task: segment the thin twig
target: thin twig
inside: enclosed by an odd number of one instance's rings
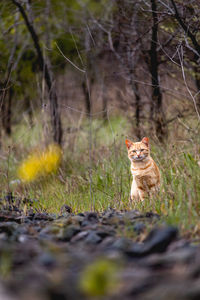
[[[196,112],[199,120],[200,122],[200,116],[196,102],[196,101],[191,91],[188,86],[186,79],[185,74],[183,63],[183,47],[181,46],[180,48],[181,54],[178,50],[178,54],[180,62],[182,73],[183,79],[187,90],[192,99],[195,109]]]
[[[94,46],[96,46],[95,42],[90,29],[87,23],[86,26],[92,41]]]
[[[82,58],[78,49],[77,44],[74,38],[74,36],[70,28],[70,33],[76,48],[77,53],[83,67],[84,67],[83,59]]]
[[[83,73],[87,72],[86,71],[82,69],[81,69],[76,65],[68,58],[66,57],[56,42],[55,43],[55,44],[57,48],[64,58],[73,66],[78,70]]]

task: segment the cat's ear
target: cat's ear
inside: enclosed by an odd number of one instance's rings
[[[144,137],[142,140],[142,144],[143,143],[147,146],[149,146],[149,138],[148,137]]]
[[[129,141],[131,140],[126,139],[125,142],[128,149],[133,145],[133,142]]]

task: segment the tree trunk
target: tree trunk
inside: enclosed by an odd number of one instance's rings
[[[3,127],[5,131],[6,134],[9,135],[11,134],[11,107],[13,95],[13,91],[12,86],[9,90],[7,100],[4,104],[4,109],[2,106],[2,119]]]
[[[131,87],[133,91],[135,98],[135,110],[136,128],[136,135],[139,140],[141,137],[140,119],[141,102],[141,98],[140,96],[138,83],[135,81],[135,77],[133,72],[132,70],[130,76],[131,80],[130,81]]]
[[[86,110],[88,114],[88,116],[90,116],[92,108],[91,93],[92,87],[94,83],[95,79],[93,67],[93,57],[91,51],[91,39],[88,28],[87,30],[86,28],[84,39],[85,37],[84,43],[86,55],[86,65],[87,73],[85,77],[84,76],[84,80],[82,83],[83,94],[84,94]]]
[[[18,8],[23,18],[34,43],[35,48],[37,52],[38,57],[38,61],[41,73],[42,72],[44,72],[44,76],[45,80],[48,90],[49,94],[50,108],[51,119],[53,131],[53,140],[60,145],[61,145],[62,141],[62,133],[63,135],[62,128],[60,114],[58,108],[58,104],[56,91],[54,86],[53,81],[52,75],[50,71],[50,67],[49,67],[44,59],[39,43],[39,39],[37,35],[33,25],[29,19],[23,7],[19,2],[15,0],[11,0]]]
[[[200,67],[198,61],[198,56],[196,55],[194,55],[194,63],[195,61],[193,68],[195,76],[195,83],[197,88],[197,92],[199,92],[197,100],[197,104],[199,111],[200,109]]]
[[[85,101],[85,105],[87,114],[90,115],[91,113],[91,106],[90,93],[88,89],[88,87],[85,81],[82,82],[82,87]]]
[[[154,120],[155,124],[156,134],[159,140],[162,141],[164,140],[164,136],[166,135],[166,131],[165,120],[162,107],[162,94],[160,88],[159,82],[158,67],[159,66],[158,59],[157,51],[158,31],[158,22],[157,9],[156,0],[151,0],[151,4],[153,23],[152,29],[151,48],[149,52],[150,58],[150,68],[152,83],[152,94],[151,113],[150,117]]]
[[[1,91],[0,104],[0,108],[1,118],[0,123],[1,121],[0,128],[0,147],[1,149],[1,144],[2,130],[4,129],[7,134],[10,134],[11,132],[11,127],[9,129],[9,126],[11,126],[10,121],[11,117],[11,102],[12,94],[11,89],[13,88],[8,88],[11,76],[13,64],[13,58],[15,51],[15,49],[16,45],[14,45],[13,49],[11,52],[11,53],[8,64],[6,78],[3,84],[1,82],[0,85]],[[9,90],[8,103],[6,103],[6,100],[7,96]],[[7,120],[9,123],[8,127],[6,130],[7,124]]]

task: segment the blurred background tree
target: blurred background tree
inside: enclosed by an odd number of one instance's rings
[[[200,86],[199,73],[199,16],[199,1],[185,4],[179,1],[163,1],[158,0],[116,1],[79,0],[75,1],[63,0],[59,1],[53,0],[32,1],[28,0],[11,0],[0,3],[0,11],[2,23],[2,28],[0,36],[1,54],[1,128],[7,135],[11,134],[12,126],[17,120],[19,113],[28,115],[31,126],[33,125],[33,113],[44,108],[49,111],[52,128],[47,137],[62,145],[63,128],[62,124],[63,106],[67,107],[73,105],[73,109],[85,110],[86,116],[103,109],[102,117],[106,120],[109,106],[114,107],[114,111],[124,113],[128,116],[135,134],[139,138],[149,129],[161,142],[167,138],[168,124],[176,119],[192,113],[199,115],[199,95],[195,96],[193,109],[191,103],[191,96],[187,89],[198,91]],[[175,80],[179,92],[173,93]],[[178,94],[187,94],[184,99],[178,99]],[[187,79],[188,88],[184,81],[183,70]],[[169,94],[173,94],[173,100],[169,99]],[[71,79],[71,83],[66,79],[67,75]],[[180,61],[181,50],[184,55]],[[74,86],[77,86],[75,96]]]

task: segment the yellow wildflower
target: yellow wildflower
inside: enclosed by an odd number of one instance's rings
[[[29,155],[27,159],[25,159],[19,167],[18,171],[18,175],[21,180],[26,182],[30,182],[35,180],[39,177],[47,175],[56,171],[58,168],[61,161],[62,154],[61,150],[59,146],[55,144],[52,144],[47,147],[47,149],[42,152],[39,152]]]
[[[104,296],[110,294],[112,294],[112,292],[116,291],[118,284],[116,274],[118,270],[119,266],[117,266],[115,262],[102,258],[98,260],[87,266],[81,275],[79,284],[81,291],[83,291],[86,295],[91,297],[91,298],[100,296]]]
[[[54,144],[50,144],[48,148],[43,154],[42,152],[41,160],[44,168],[44,172],[46,175],[46,173],[48,174],[56,171],[60,163],[62,154],[59,146]]]

